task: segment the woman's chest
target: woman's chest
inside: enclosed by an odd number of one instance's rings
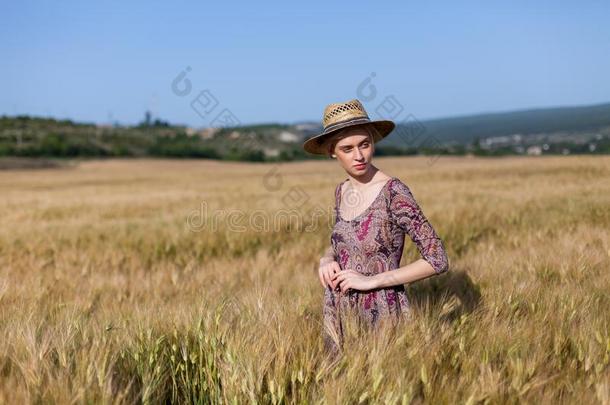
[[[385,210],[375,210],[367,213],[357,220],[349,221],[342,220],[340,216],[336,220],[331,235],[331,243],[337,253],[340,247],[344,247],[350,250],[357,249],[369,254],[374,255],[380,248],[387,249],[394,245],[397,237],[399,237],[396,227]]]

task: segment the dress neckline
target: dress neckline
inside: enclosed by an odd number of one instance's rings
[[[339,219],[345,222],[350,223],[355,221],[366,214],[377,202],[384,193],[386,188],[388,187],[389,183],[397,178],[392,175],[386,182],[380,190],[374,200],[370,203],[368,207],[363,210],[360,214],[349,220],[345,219],[341,213],[341,209],[340,208],[342,200],[342,187],[345,182],[349,181],[349,178],[342,182],[339,188],[339,194],[338,203],[336,208]]]

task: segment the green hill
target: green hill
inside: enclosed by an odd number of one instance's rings
[[[610,103],[597,105],[573,107],[543,108],[510,112],[490,113],[422,121],[426,133],[431,134],[443,143],[452,142],[463,144],[467,144],[479,138],[502,136],[517,134],[526,135],[544,133],[554,133],[563,131],[578,132],[585,132],[610,126]],[[401,142],[394,135],[394,142]]]
[[[158,120],[151,121],[148,114],[144,122],[136,126],[103,125],[25,116],[0,117],[0,156],[47,158],[120,156],[125,157],[151,156],[170,157],[192,157],[231,160],[262,161],[281,161],[315,158],[302,151],[302,141],[323,130],[318,122],[287,124],[273,123],[226,128],[190,128]],[[378,145],[376,154],[381,155],[428,154],[520,154],[540,150],[546,153],[610,153],[610,103],[591,106],[533,109],[520,111],[482,114],[421,121],[413,119],[397,123],[395,131]]]

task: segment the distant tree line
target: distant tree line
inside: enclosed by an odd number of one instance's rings
[[[0,116],[0,156],[47,157],[71,158],[76,157],[139,157],[146,156],[176,158],[201,158],[237,161],[289,161],[311,159],[327,159],[322,156],[313,156],[303,151],[301,142],[290,143],[278,142],[276,136],[270,136],[284,130],[295,131],[290,125],[268,124],[244,127],[219,129],[212,137],[204,137],[193,133],[183,126],[172,126],[166,121],[152,118],[152,114],[147,111],[143,121],[132,127],[108,126],[99,126],[89,123],[76,123],[69,120],[57,120],[24,116],[10,117]],[[437,144],[433,147],[415,147],[388,143],[376,145],[376,155],[381,156],[446,155],[457,155],[472,154],[481,156],[516,155],[515,145],[490,149],[482,148],[477,136],[468,144]],[[564,154],[568,153],[589,154],[610,154],[610,135],[595,141],[593,149],[590,143],[554,143],[549,145],[543,154]],[[244,134],[250,134],[259,141],[257,148],[241,140],[246,138]],[[264,149],[274,149],[277,153],[270,155]]]

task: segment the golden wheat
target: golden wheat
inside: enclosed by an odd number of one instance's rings
[[[346,176],[335,162],[253,164],[190,160],[116,160],[83,162],[70,169],[0,171],[0,403],[390,403],[610,403],[610,156],[471,158],[441,156],[433,165],[427,157],[376,158],[376,166],[407,183],[447,247],[452,269],[446,274],[407,286],[414,310],[414,320],[368,333],[348,325],[345,355],[337,359],[325,357],[320,339],[322,294],[316,272],[318,259],[328,245],[334,186]],[[250,219],[275,220],[267,229],[237,228],[221,218],[213,232],[201,224],[201,214],[215,215],[230,209]],[[278,211],[295,208],[299,214],[297,220],[276,221]],[[417,259],[417,251],[408,238],[402,264]],[[324,216],[310,216],[325,209]]]

